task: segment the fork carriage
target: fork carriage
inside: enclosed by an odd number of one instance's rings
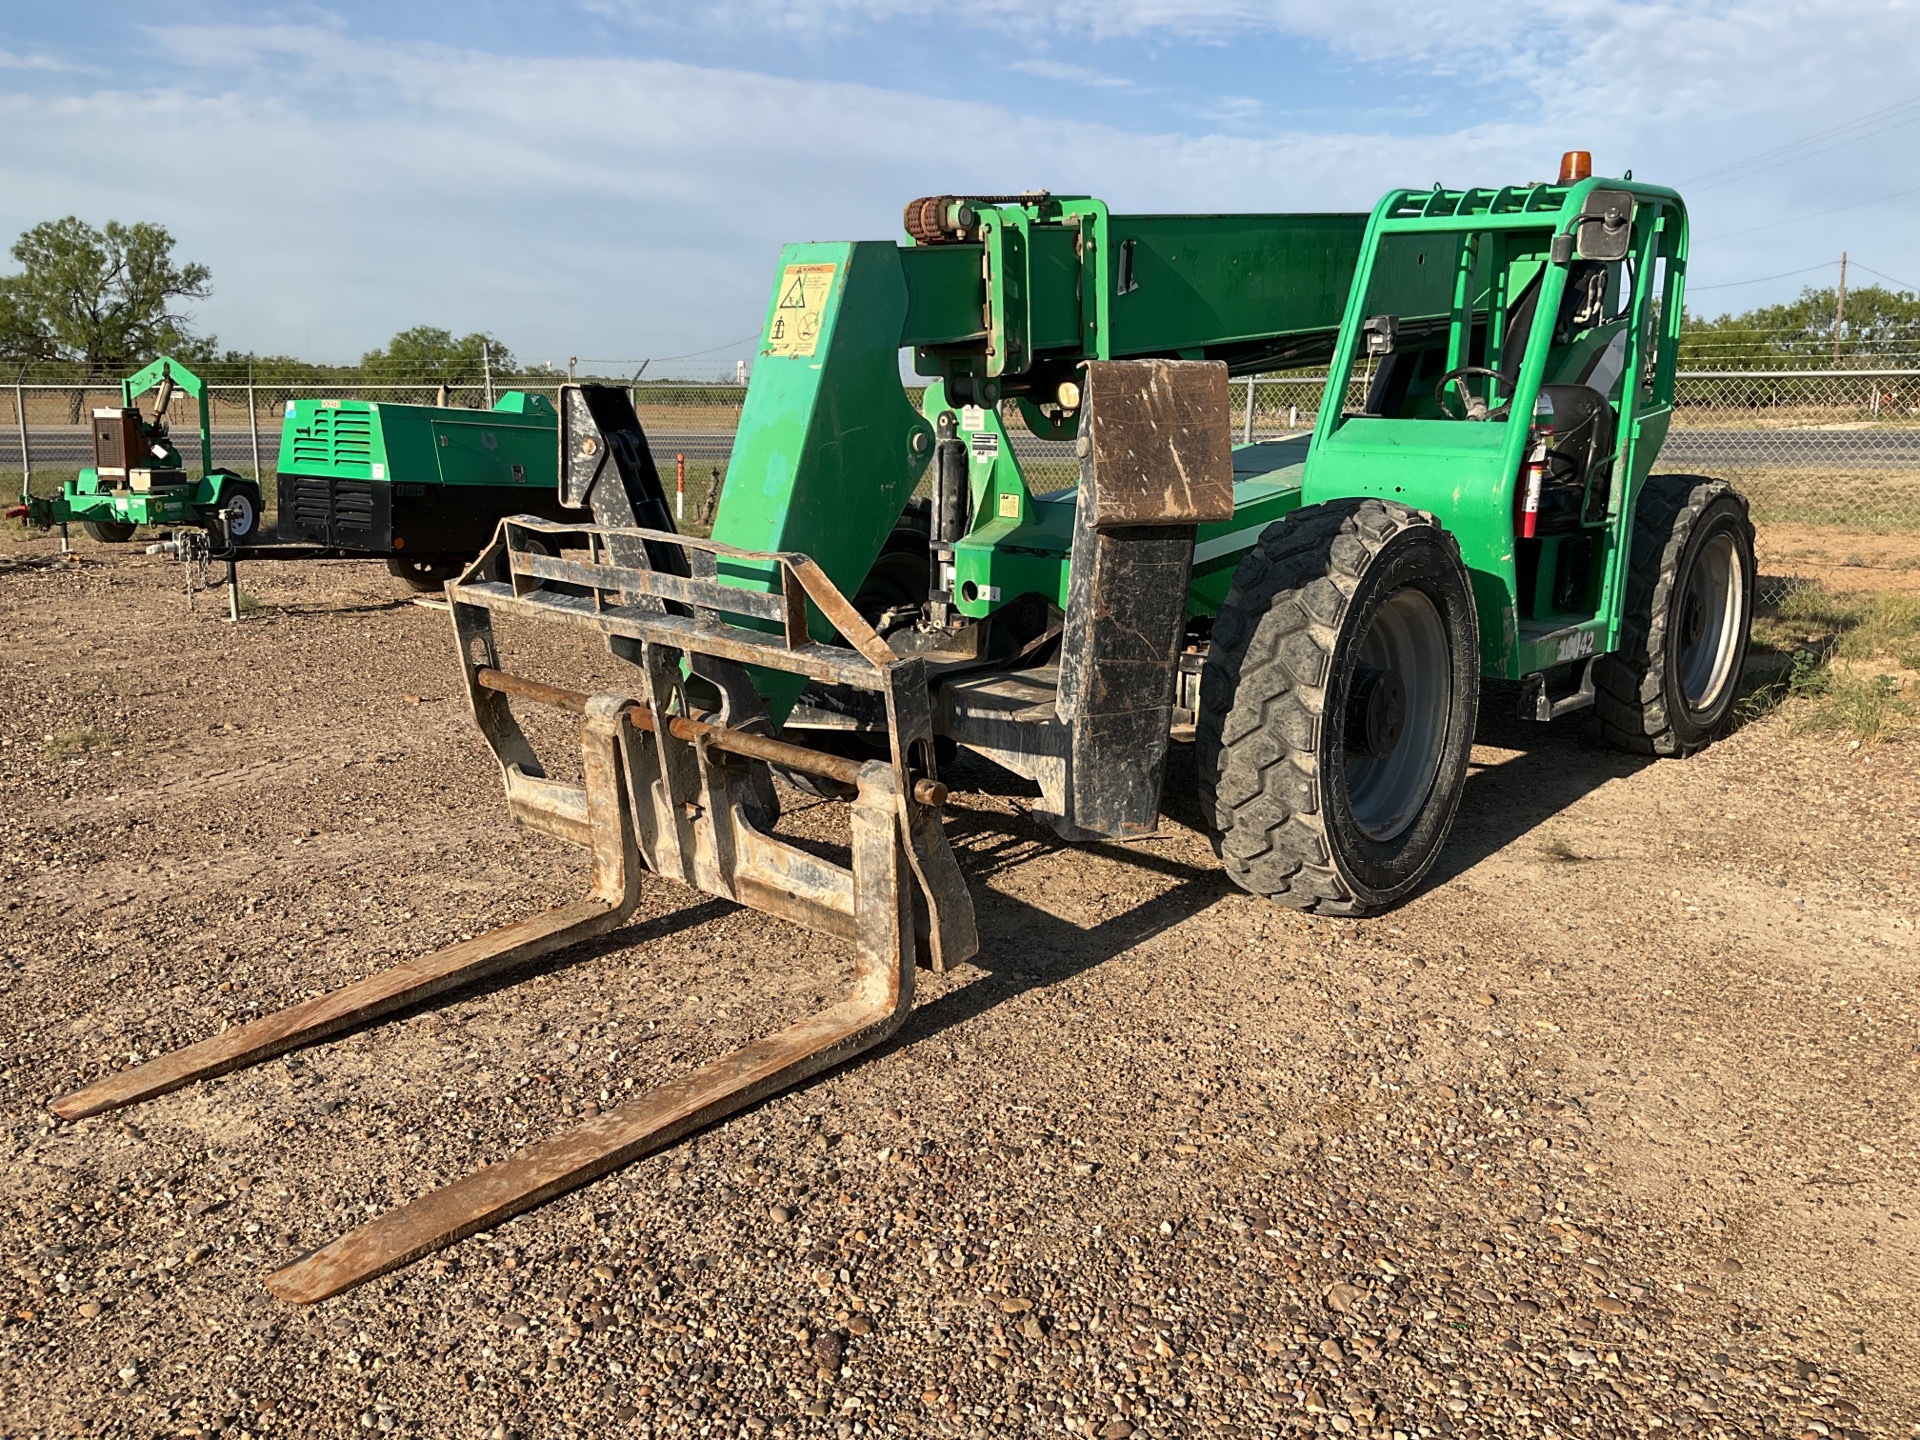
[[[504,522],[482,557],[448,590],[470,706],[501,767],[510,811],[526,825],[589,850],[593,881],[586,897],[497,929],[94,1083],[54,1103],[56,1116],[78,1121],[325,1038],[624,925],[639,903],[644,872],[780,917],[852,946],[854,980],[839,1002],[574,1128],[387,1213],[276,1272],[266,1283],[278,1297],[306,1303],[326,1298],[581,1185],[879,1043],[897,1031],[913,1003],[916,962],[945,969],[978,949],[970,897],[943,832],[922,661],[894,656],[811,561],[800,555],[751,552],[661,531],[541,522],[524,517]],[[745,663],[873,692],[886,707],[888,758],[861,762],[812,750],[689,708],[682,666],[722,675],[735,696]],[[586,694],[504,670],[491,618],[496,612],[557,621],[599,632],[637,664],[638,694]],[[766,833],[770,764],[852,788],[850,865],[837,865]],[[550,779],[514,714],[515,703],[555,709],[581,717],[581,784]],[[722,557],[776,576],[774,589],[759,592],[720,582],[709,563]],[[704,577],[620,562],[640,549],[699,561]],[[844,644],[818,643],[806,631],[810,605]]]

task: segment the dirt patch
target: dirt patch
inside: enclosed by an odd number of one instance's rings
[[[412,1268],[307,1311],[268,1298],[265,1273],[346,1228],[817,1003],[844,975],[837,947],[661,883],[628,930],[504,983],[108,1118],[56,1127],[45,1103],[92,1076],[579,892],[580,856],[506,822],[493,766],[456,693],[446,616],[409,604],[377,564],[253,566],[246,585],[264,607],[239,627],[183,602],[177,565],[84,544],[66,564],[42,541],[13,546],[0,569],[0,701],[8,790],[0,858],[0,1210],[11,1245],[0,1283],[0,1433],[559,1435],[1382,1435],[1903,1433],[1920,1419],[1916,935],[1920,888],[1920,744],[1850,749],[1768,716],[1691,761],[1644,764],[1592,746],[1577,719],[1541,729],[1488,714],[1459,827],[1432,886],[1392,916],[1360,924],[1304,919],[1231,890],[1195,826],[1190,754],[1175,754],[1165,831],[1143,844],[1066,848],[1030,821],[1028,791],[983,765],[960,765],[950,831],[977,893],[984,947],[977,963],[926,982],[905,1032],[882,1052]],[[584,647],[525,666],[557,679],[600,662]],[[790,794],[788,826],[824,835],[827,814]]]
[[[1788,522],[1762,521],[1756,528],[1757,557],[1761,574],[1815,580],[1837,593],[1873,590],[1920,594],[1920,529],[1888,530],[1802,525]]]

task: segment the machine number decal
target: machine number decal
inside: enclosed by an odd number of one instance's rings
[[[998,457],[1000,449],[998,434],[990,431],[982,431],[972,434],[970,442],[971,455],[976,460],[990,460]]]
[[[779,293],[763,353],[770,356],[809,357],[815,353],[837,267],[832,263],[790,265],[785,268],[780,283]]]
[[[1558,637],[1556,651],[1558,660],[1563,662],[1587,657],[1593,653],[1595,648],[1595,636],[1593,631],[1581,629],[1568,632]]]

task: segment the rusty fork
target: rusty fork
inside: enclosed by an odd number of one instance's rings
[[[643,868],[852,944],[854,981],[841,1001],[571,1129],[388,1212],[274,1273],[266,1284],[279,1298],[306,1303],[329,1297],[585,1184],[879,1043],[897,1029],[911,1008],[918,957],[943,968],[977,949],[970,898],[938,821],[946,790],[931,772],[931,725],[920,661],[894,657],[811,562],[800,556],[750,554],[664,532],[559,526],[522,519],[504,522],[488,552],[449,590],[471,708],[501,767],[510,810],[521,821],[591,851],[594,881],[586,897],[434,953],[99,1081],[53,1103],[60,1119],[79,1120],[264,1060],[622,926],[637,907]],[[710,717],[683,713],[682,660],[694,655],[792,670],[880,691],[888,704],[891,759],[864,763],[820,753]],[[591,695],[515,675],[500,667],[490,617],[494,610],[588,626],[625,645],[643,680],[641,696]],[[755,806],[770,763],[852,785],[850,867],[837,866],[761,831]],[[614,562],[636,539],[716,551],[770,566],[782,590],[771,595]],[[515,700],[581,715],[582,785],[565,785],[546,776],[509,706]],[[809,600],[848,642],[845,648],[812,642],[804,625]],[[585,536],[586,562],[554,558],[544,540]],[[925,915],[925,936],[916,941],[916,891]]]

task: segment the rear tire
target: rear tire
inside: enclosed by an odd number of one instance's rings
[[[1681,757],[1699,750],[1723,733],[1730,719],[1748,646],[1756,570],[1752,527],[1746,500],[1725,481],[1693,475],[1650,476],[1637,502],[1620,649],[1595,663],[1596,708],[1603,738],[1615,748],[1644,755]]]
[[[389,573],[418,593],[435,593],[441,591],[447,581],[459,575],[464,567],[458,561],[397,556],[389,556],[386,562]]]
[[[891,608],[923,605],[930,591],[931,501],[924,496],[909,500],[851,601],[855,609],[871,625],[878,625]],[[862,762],[890,757],[885,733],[812,730],[797,733],[805,737],[797,742],[817,750]],[[856,788],[833,780],[777,766],[773,771],[788,784],[806,794],[825,799],[852,800]],[[937,764],[953,758],[952,742],[947,742]]]
[[[1365,915],[1390,907],[1413,891],[1438,857],[1460,802],[1477,713],[1479,667],[1477,614],[1457,544],[1432,515],[1392,502],[1365,498],[1310,506],[1269,527],[1240,565],[1216,626],[1203,674],[1197,740],[1201,805],[1230,879],[1251,892],[1314,914]]]
[[[97,542],[115,544],[123,544],[132,540],[137,527],[133,522],[87,520],[82,522],[82,528],[88,536]]]

